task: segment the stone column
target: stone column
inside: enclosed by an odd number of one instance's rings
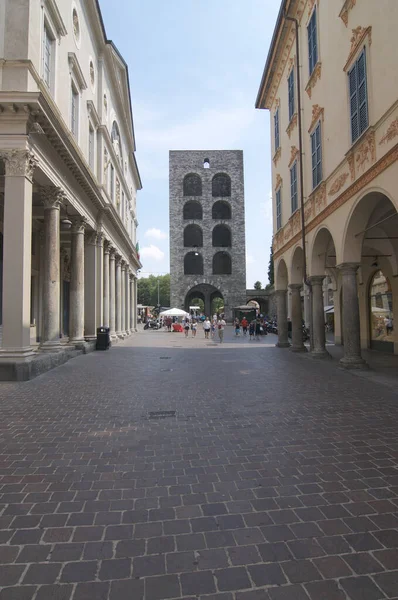
[[[121,325],[121,310],[122,306],[121,289],[121,260],[122,260],[120,255],[116,255],[116,260],[115,283],[115,298],[116,318],[115,317],[116,324],[116,333],[117,337],[122,338]]]
[[[130,332],[133,333],[134,331],[134,276],[130,275],[129,281],[130,297],[130,322],[129,320]]]
[[[60,341],[60,205],[64,197],[64,195],[60,188],[52,187],[46,187],[41,189],[42,200],[44,204],[44,223],[45,245],[44,270],[43,295],[43,323],[41,339],[40,350],[49,352],[60,351],[63,347]]]
[[[126,293],[126,262],[122,260],[121,265],[121,317],[120,321],[121,323],[120,330],[122,337],[125,337],[126,333]]]
[[[131,305],[130,298],[130,277],[129,268],[128,265],[126,270],[125,287],[125,294],[126,298],[125,305],[125,315],[126,313],[125,321],[125,325],[126,335],[130,335],[131,331],[130,322],[130,303]]]
[[[324,275],[320,276],[310,276],[310,281],[312,289],[312,323],[311,327],[312,333],[312,343],[311,356],[315,358],[330,358],[330,355],[326,349],[325,322],[323,288]]]
[[[115,248],[110,247],[109,262],[109,321],[110,333],[112,340],[117,339],[116,332],[116,285],[115,262],[116,257],[115,252]]]
[[[302,328],[302,316],[301,297],[300,293],[302,288],[302,284],[290,284],[289,288],[291,291],[291,311],[292,333],[292,348],[291,348],[293,352],[303,352],[307,351],[303,343]]]
[[[97,301],[96,297],[97,293],[97,233],[93,230],[87,237],[85,245],[84,285],[85,303],[85,318],[84,335],[87,340],[95,340],[97,335],[96,331],[98,324]]]
[[[2,312],[3,319],[2,348],[0,359],[10,359],[21,360],[33,354],[30,343],[31,261],[32,216],[32,189],[33,173],[38,161],[28,149],[1,151],[0,156],[5,161],[4,216],[3,293]]]
[[[85,219],[80,217],[73,220],[71,235],[71,270],[70,293],[69,337],[71,343],[80,343],[84,342],[84,239]]]
[[[96,284],[97,288],[96,293],[96,301],[97,327],[104,325],[103,320],[104,308],[103,310],[104,294],[104,236],[102,232],[98,232],[97,235],[97,273]]]
[[[108,241],[105,241],[104,246],[104,259],[103,282],[103,324],[106,328],[110,326],[110,315],[109,306],[110,282],[110,246]]]
[[[137,281],[137,277],[134,276],[134,292],[133,311],[134,316],[133,320],[134,326],[134,331],[137,332],[137,310],[138,298]]]
[[[340,361],[341,366],[348,369],[364,369],[368,366],[361,356],[360,335],[360,319],[356,273],[360,264],[356,263],[343,263],[337,266],[341,273],[342,281],[342,291],[343,297],[342,301],[344,348],[344,356]]]
[[[287,309],[287,290],[276,290],[275,293],[277,300],[277,316],[278,338],[277,347],[284,348],[290,347],[290,344],[288,340],[288,332]]]

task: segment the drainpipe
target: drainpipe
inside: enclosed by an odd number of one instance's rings
[[[285,11],[285,20],[295,23],[296,61],[297,96],[298,125],[299,143],[299,155],[300,159],[299,163],[300,185],[300,198],[301,216],[302,236],[303,258],[303,283],[308,286],[310,298],[310,313],[309,317],[310,323],[310,343],[311,349],[313,348],[312,313],[312,287],[307,274],[306,245],[305,219],[304,214],[304,187],[303,164],[302,122],[301,89],[300,66],[299,26],[298,20],[290,16],[289,17]]]

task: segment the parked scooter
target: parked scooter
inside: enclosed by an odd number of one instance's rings
[[[161,327],[157,321],[147,321],[145,325],[144,326],[144,330],[152,329],[157,330]]]

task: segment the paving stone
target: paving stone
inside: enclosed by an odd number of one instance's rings
[[[339,588],[337,583],[333,581],[320,581],[311,583],[304,585],[311,599],[312,600],[346,600],[347,597],[345,593]],[[363,600],[376,600],[372,597],[368,597],[366,595],[354,597],[350,595],[350,600],[359,600],[360,597]]]
[[[269,589],[268,592],[270,600],[308,600],[308,596],[305,591],[303,587],[299,585],[288,585],[283,587]],[[323,600],[328,600],[325,596]],[[320,600],[321,596],[316,599]]]
[[[386,597],[375,584],[369,576],[360,576],[358,577],[344,578],[340,580],[340,584],[346,592],[351,600],[379,600]]]
[[[372,556],[370,553],[363,552],[349,555],[344,555],[344,559],[353,571],[357,574],[361,574],[376,573],[384,570],[383,566],[376,560]]]
[[[374,575],[373,578],[376,583],[384,592],[388,598],[392,598],[398,595],[398,570],[397,570],[386,573],[383,573]]]
[[[182,592],[184,594],[208,594],[216,592],[216,588],[215,584],[214,577],[211,571],[203,571],[197,572],[183,573],[180,578],[181,582]]]
[[[250,581],[248,574],[245,568],[241,567],[233,567],[225,569],[213,571],[217,581],[218,590],[223,591],[227,591],[245,589],[252,587]]]
[[[281,566],[286,575],[288,579],[291,583],[301,583],[315,581],[323,578],[322,577],[317,569],[314,565],[310,560],[296,560],[282,563]]]
[[[73,600],[108,600],[110,586],[109,582],[92,582],[88,583],[81,583],[77,584],[73,597]],[[58,596],[54,597],[58,600]]]
[[[146,578],[145,583],[145,600],[166,600],[170,598],[178,597],[181,595],[179,578],[175,575],[165,575],[163,576]]]
[[[21,587],[11,587],[3,588],[0,592],[0,600],[32,600],[38,588],[34,586],[23,586]]]
[[[97,563],[94,561],[82,561],[76,562],[67,563],[64,567],[60,578],[61,582],[72,583],[91,581],[95,579],[97,568]]]
[[[280,566],[275,563],[271,564],[251,565],[250,564],[247,568],[250,574],[252,580],[257,587],[272,585],[281,585],[286,583],[286,579]]]
[[[194,553],[195,552],[178,552],[174,553],[166,554],[166,567],[168,573],[174,573],[189,572],[195,569],[195,565],[198,562]]]
[[[112,581],[111,584],[109,596],[109,600],[144,600],[144,587],[145,583],[144,579],[140,580],[130,579],[128,580],[124,580]],[[91,600],[96,597],[91,597],[86,600]]]
[[[8,586],[17,584],[23,573],[26,568],[22,565],[2,565],[0,569],[0,586]]]
[[[336,579],[340,577],[345,577],[351,575],[351,570],[343,560],[338,556],[328,556],[324,557],[318,558],[313,559],[313,563],[325,579]],[[352,557],[349,555],[344,556],[344,558],[351,567],[349,560]]]
[[[73,593],[73,586],[68,584],[57,584],[53,585],[46,585],[40,586],[35,600],[71,600]],[[88,600],[89,596],[79,596],[78,591],[79,585],[85,585],[83,584],[79,584],[75,592],[74,597],[80,600]],[[101,595],[99,594],[95,598],[101,600]],[[92,599],[95,596],[91,596]],[[94,590],[97,592],[99,590]]]
[[[61,564],[57,563],[44,563],[40,564],[36,564],[30,565],[23,579],[23,584],[51,584],[55,582],[62,568]]]
[[[262,558],[256,546],[254,545],[250,545],[246,546],[243,546],[228,548],[228,554],[231,562],[233,566],[242,565],[246,565],[261,562]],[[228,566],[226,565],[218,565],[221,566]]]

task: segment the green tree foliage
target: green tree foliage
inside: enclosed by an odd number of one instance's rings
[[[268,275],[269,283],[270,285],[274,285],[274,265],[273,250],[272,245],[270,251],[270,256],[268,270]]]
[[[256,290],[260,290],[262,289],[262,285],[260,281],[256,281],[254,284],[254,289]]]
[[[159,302],[162,307],[170,307],[170,274],[160,276],[150,275],[149,277],[138,279],[137,287],[138,295],[138,303],[147,306],[156,306],[158,303],[158,280],[159,282]]]

